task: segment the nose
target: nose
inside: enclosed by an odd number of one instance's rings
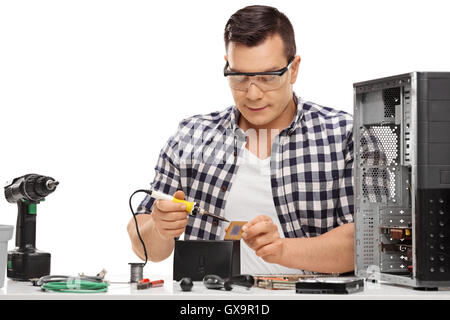
[[[250,84],[246,94],[247,99],[252,100],[257,100],[262,98],[264,94],[262,90],[256,85],[252,82],[250,82]]]

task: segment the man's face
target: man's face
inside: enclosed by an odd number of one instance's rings
[[[296,56],[290,68],[283,76],[283,84],[277,89],[265,92],[252,83],[247,91],[242,91],[231,89],[236,106],[242,115],[253,127],[270,128],[276,127],[286,108],[292,99],[292,86],[295,82],[297,76],[300,57]],[[279,35],[275,34],[267,39],[258,46],[248,47],[244,45],[231,42],[228,46],[225,58],[228,61],[230,70],[237,72],[256,72],[273,71],[281,69],[287,66],[288,62],[285,54],[283,41]]]

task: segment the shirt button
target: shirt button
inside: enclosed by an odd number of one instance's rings
[[[213,220],[212,225],[215,227],[219,226],[218,225],[218,221],[217,220]]]
[[[222,186],[221,189],[221,191],[225,192],[227,189],[227,187],[226,186]]]

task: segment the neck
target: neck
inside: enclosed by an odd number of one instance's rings
[[[271,148],[273,140],[279,133],[283,129],[287,127],[291,123],[295,116],[297,106],[292,98],[281,115],[269,123],[262,125],[254,125],[247,121],[244,117],[240,116],[239,119],[238,124],[241,129],[247,133],[247,138],[246,148],[260,158],[264,159],[271,155]]]

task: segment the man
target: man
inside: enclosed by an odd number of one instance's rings
[[[224,110],[205,115],[197,115],[181,121],[178,129],[161,151],[152,188],[176,197],[199,203],[203,209],[232,221],[246,221],[241,246],[241,272],[255,274],[306,272],[343,273],[353,270],[353,195],[352,176],[353,154],[352,117],[347,113],[304,101],[292,91],[298,75],[300,58],[296,53],[294,31],[287,17],[274,8],[266,6],[249,6],[237,11],[226,24],[224,36],[226,49],[224,74],[228,79],[235,105]],[[146,197],[138,209],[137,221],[151,261],[161,261],[170,256],[174,247],[174,239],[184,233],[185,239],[222,239],[228,224],[206,216],[188,216],[179,203]],[[134,252],[143,259],[144,254],[132,219],[127,226]]]

